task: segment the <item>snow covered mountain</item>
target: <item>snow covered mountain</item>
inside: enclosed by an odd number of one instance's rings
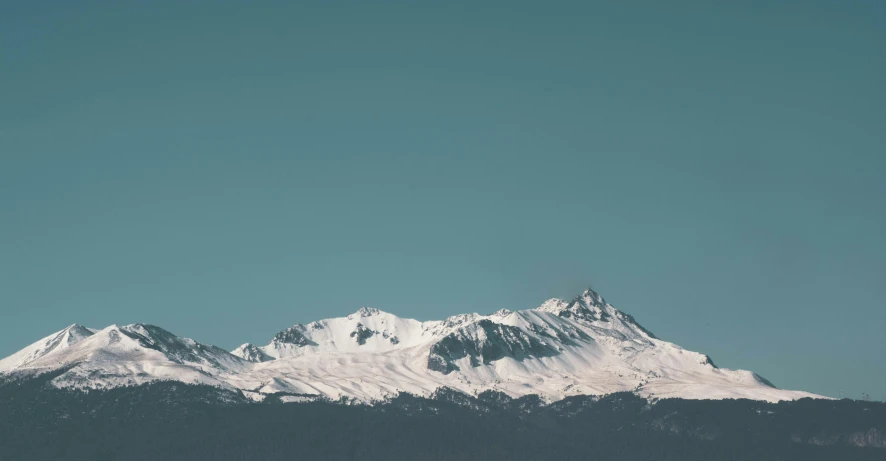
[[[292,326],[276,334],[265,347],[247,343],[230,352],[180,337],[155,326],[138,324],[93,331],[75,324],[0,361],[0,374],[13,375],[60,371],[53,382],[57,387],[102,388],[166,380],[214,385],[237,390],[259,401],[269,394],[284,393],[286,399],[343,398],[369,402],[383,400],[402,392],[430,396],[443,386],[471,394],[493,389],[514,396],[537,394],[552,402],[571,395],[632,391],[644,397],[704,399],[745,398],[774,401],[820,396],[800,391],[780,390],[753,372],[718,368],[709,357],[658,339],[628,315],[614,308],[593,290],[587,290],[571,301],[551,299],[537,308],[517,311],[500,310],[490,315],[462,314],[439,321],[423,322],[364,307],[348,316]]]
[[[35,361],[55,351],[60,351],[70,347],[88,337],[93,335],[95,331],[76,324],[74,324],[56,333],[46,337],[10,356],[4,359],[0,360],[0,372],[8,371]]]
[[[60,387],[101,388],[141,384],[156,380],[175,380],[192,383],[228,386],[221,377],[247,369],[247,362],[219,348],[198,343],[190,339],[178,337],[156,326],[135,324],[124,326],[113,325],[101,330],[90,330],[78,325],[73,325],[26,348],[0,363],[0,372],[13,373],[39,373],[55,370],[65,370],[53,383]],[[52,349],[43,346],[57,344]]]

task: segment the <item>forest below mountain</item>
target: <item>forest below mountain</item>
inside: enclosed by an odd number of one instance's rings
[[[403,395],[385,403],[371,406],[331,402],[281,403],[295,396],[280,395],[255,404],[237,392],[171,382],[87,392],[48,386],[52,374],[32,379],[0,383],[0,460],[118,460],[122,461],[187,460],[241,461],[264,460],[676,460],[886,460],[886,403],[805,399],[775,403],[746,400],[663,400],[652,403],[631,393],[616,393],[604,397],[576,396],[546,406],[534,397],[512,399],[501,393],[487,392],[475,397],[442,389],[432,399]]]

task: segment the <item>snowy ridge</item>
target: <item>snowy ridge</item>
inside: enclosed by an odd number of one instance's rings
[[[63,350],[72,346],[94,334],[94,331],[79,325],[74,324],[64,329],[46,337],[10,356],[4,359],[0,360],[0,372],[8,371],[31,363],[53,352]]]
[[[778,389],[751,371],[721,369],[707,356],[658,339],[628,315],[614,308],[595,292],[588,289],[571,301],[551,299],[534,309],[513,311],[502,309],[490,315],[462,314],[439,321],[424,322],[365,307],[348,316],[295,325],[278,332],[265,347],[246,343],[231,352],[183,338],[153,325],[111,326],[99,331],[73,325],[0,361],[0,374],[30,373],[66,369],[52,383],[58,387],[99,388],[168,380],[215,385],[238,390],[257,401],[270,394],[283,393],[298,399],[341,398],[369,402],[385,400],[403,391],[428,397],[443,387],[474,394],[493,389],[515,397],[534,393],[551,402],[572,395],[632,391],[644,397],[705,399],[744,398],[774,401],[818,396],[810,393]]]

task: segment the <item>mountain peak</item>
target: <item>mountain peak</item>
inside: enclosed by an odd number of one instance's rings
[[[296,325],[288,328],[276,334],[271,343],[278,343],[291,344],[299,347],[311,345],[316,345],[316,343],[307,338],[305,335],[307,328],[301,324]]]
[[[126,332],[135,333],[147,336],[175,337],[175,335],[168,331],[158,326],[144,323],[134,323],[121,326],[118,327],[119,330]]]
[[[76,323],[69,326],[62,331],[74,336],[81,338],[90,336],[94,334],[94,330],[88,328]]]
[[[233,350],[231,354],[241,358],[250,362],[259,363],[274,360],[274,358],[268,355],[258,347],[250,343],[246,343]]]
[[[377,315],[384,313],[378,309],[364,306],[357,310],[352,316],[357,317],[369,317]]]
[[[584,300],[587,304],[599,307],[606,305],[605,299],[598,293],[589,287],[588,287],[576,299]]]
[[[540,306],[536,310],[547,312],[555,312],[560,310],[568,305],[568,302],[558,298],[552,298],[547,300]]]
[[[28,364],[54,352],[66,349],[93,335],[93,331],[80,325],[75,323],[57,332],[38,341],[8,357],[0,360],[0,372],[10,370]]]
[[[578,306],[582,306],[599,309],[607,305],[605,299],[598,293],[591,288],[587,288],[580,294],[576,296],[569,302],[559,298],[551,298],[534,310],[558,314],[563,311]]]

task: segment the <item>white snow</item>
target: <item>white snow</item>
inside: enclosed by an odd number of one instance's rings
[[[63,350],[72,346],[94,334],[94,330],[75,324],[42,339],[6,358],[0,360],[0,373],[24,366],[53,352]]]
[[[383,401],[403,391],[428,397],[441,387],[451,387],[473,395],[491,389],[515,396],[538,394],[548,402],[579,394],[603,394],[629,390],[646,397],[703,399],[746,398],[773,401],[823,396],[773,388],[749,371],[715,368],[708,357],[656,338],[589,289],[572,302],[552,298],[536,309],[510,311],[504,308],[490,315],[464,314],[437,321],[421,322],[365,307],[346,317],[328,319],[287,328],[262,348],[247,343],[230,353],[144,325],[112,326],[96,332],[74,325],[44,339],[0,361],[0,373],[38,372],[70,367],[52,382],[59,387],[103,388],[165,380],[208,384],[239,389],[255,401],[275,392],[305,396],[286,399],[295,401],[323,397],[336,400],[342,397],[365,402]]]

